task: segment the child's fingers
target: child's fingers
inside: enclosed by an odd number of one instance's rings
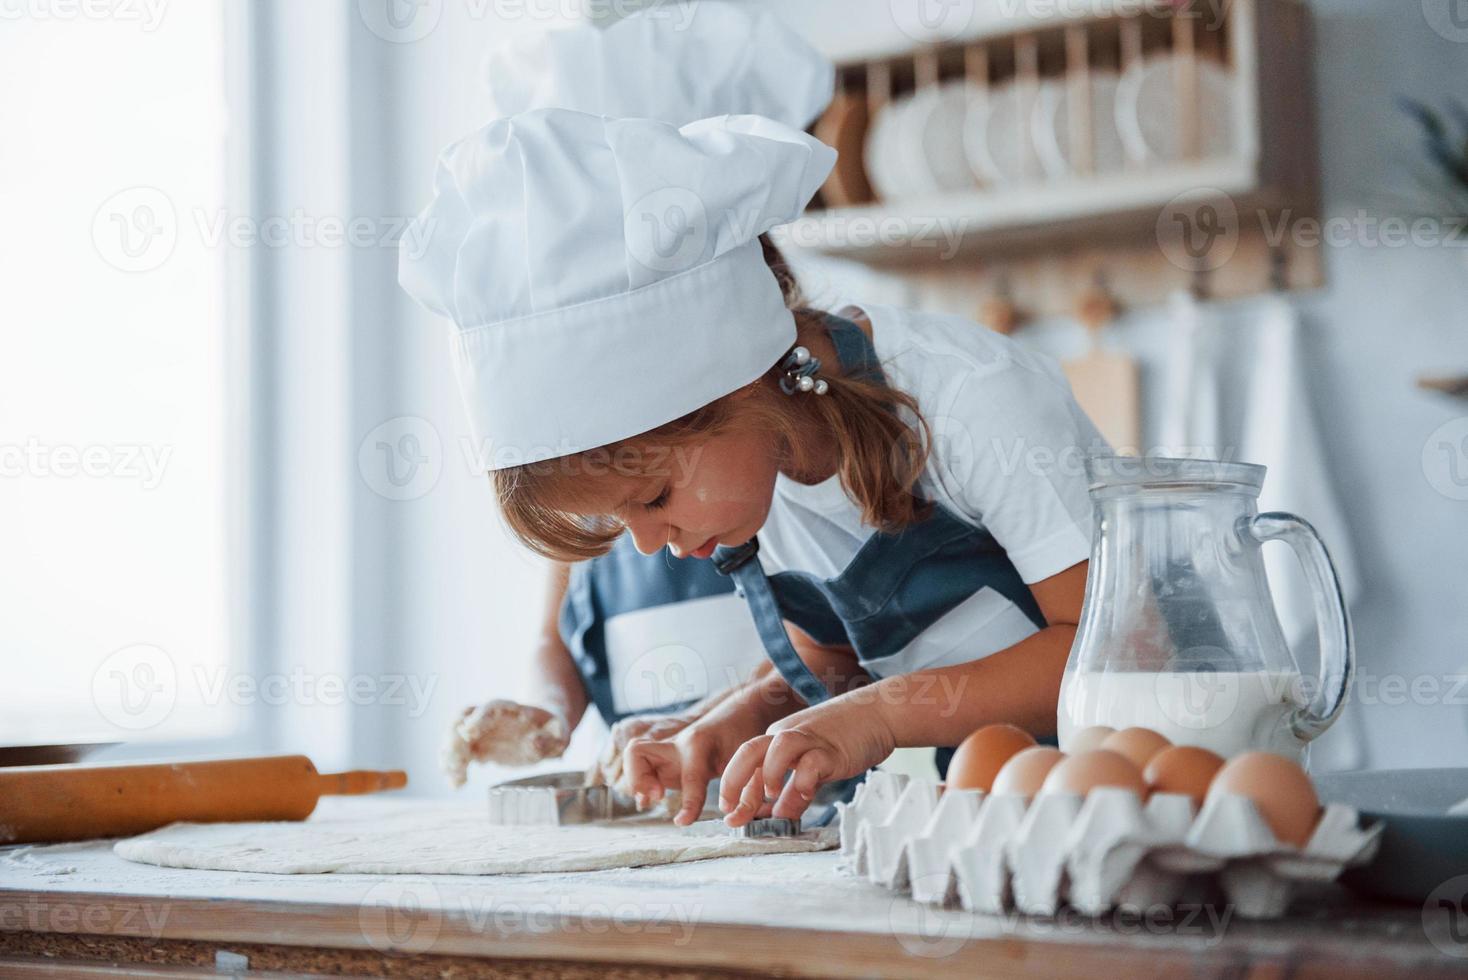
[[[798,819],[809,806],[818,788],[830,775],[831,769],[826,753],[820,749],[813,749],[806,752],[796,761],[793,772],[781,791],[772,811],[774,816]]]
[[[794,768],[801,756],[815,747],[814,739],[798,730],[781,731],[773,737],[764,756],[762,769],[766,794],[772,799],[777,798],[783,789],[787,772]]]
[[[596,767],[599,771],[598,780],[630,794],[630,789],[623,779],[624,768],[623,761],[626,747],[634,739],[664,740],[678,733],[687,723],[674,725],[669,720],[655,716],[634,716],[615,723],[603,745]]]
[[[625,743],[613,740],[609,738],[595,767],[599,770],[601,781],[608,785],[626,789],[624,778],[624,762]]]
[[[667,786],[676,781],[680,766],[676,747],[670,743],[633,739],[623,752],[623,770],[630,789],[640,809],[661,799]]]
[[[763,812],[767,812],[767,805],[768,799],[764,791],[763,781],[757,772],[746,784],[741,794],[739,813],[744,821],[755,819]]]
[[[623,752],[618,752],[609,759],[604,761],[600,766],[600,777],[606,785],[617,786],[623,783],[624,770],[623,765]]]
[[[759,816],[764,807],[763,780],[757,773],[739,789],[738,797],[733,806],[727,809],[725,821],[728,826],[737,828],[746,824]]]
[[[661,721],[648,725],[641,734],[647,737],[661,740],[671,738],[688,727],[686,723],[670,721]]]
[[[694,822],[702,815],[707,796],[708,783],[712,776],[712,770],[706,758],[692,758],[685,761],[681,785],[682,791],[682,804],[680,810],[674,817],[674,823],[679,826],[686,826]]]
[[[654,719],[647,716],[634,716],[617,722],[609,733],[608,747],[611,752],[620,753],[632,739],[643,736],[654,725]]]
[[[760,736],[743,743],[725,767],[721,779],[721,792],[720,807],[727,815],[726,822],[731,826],[741,826],[756,816],[764,801],[763,782],[760,770],[764,752],[771,740],[771,736]]]
[[[721,778],[720,807],[727,814],[738,807],[737,796],[751,779],[758,775],[768,747],[772,740],[772,736],[762,735],[747,741],[738,748],[725,766]]]

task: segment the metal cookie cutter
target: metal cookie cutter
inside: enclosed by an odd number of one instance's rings
[[[801,831],[801,821],[796,819],[768,817],[756,819],[738,828],[732,828],[730,832],[732,836],[747,838],[776,837],[797,837]]]
[[[489,788],[489,823],[496,825],[575,825],[610,820],[637,815],[638,811],[632,799],[606,786],[587,786],[582,770],[538,775],[504,783]]]

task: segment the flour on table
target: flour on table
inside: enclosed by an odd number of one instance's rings
[[[702,821],[681,829],[663,820],[634,818],[601,824],[549,827],[490,825],[482,808],[446,808],[424,805],[377,817],[312,818],[306,821],[208,824],[179,823],[114,844],[115,854],[130,861],[167,867],[282,874],[346,873],[491,875],[589,871],[682,863],[723,857],[827,850],[836,845],[834,834],[827,832],[795,838],[735,838],[720,821]]]

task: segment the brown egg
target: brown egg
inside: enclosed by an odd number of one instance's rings
[[[1208,750],[1192,746],[1174,746],[1164,749],[1152,757],[1144,771],[1144,778],[1151,792],[1183,794],[1192,798],[1196,807],[1201,805],[1216,773],[1225,763],[1223,758]]]
[[[994,795],[1011,794],[1033,797],[1038,793],[1048,774],[1066,756],[1057,749],[1046,746],[1036,746],[1019,751],[1000,769],[993,782]]]
[[[1100,748],[1116,752],[1128,758],[1140,770],[1144,769],[1154,755],[1171,745],[1170,741],[1153,730],[1137,727],[1132,727],[1118,731],[1102,740]]]
[[[1115,751],[1099,749],[1069,756],[1050,770],[1041,790],[1042,795],[1062,793],[1084,796],[1097,787],[1117,787],[1131,790],[1144,797],[1146,789],[1141,770],[1126,757]]]
[[[1248,752],[1228,760],[1210,783],[1208,795],[1233,794],[1251,798],[1279,841],[1302,847],[1308,842],[1320,812],[1319,800],[1308,776],[1298,764],[1283,756],[1265,752]]]
[[[1015,726],[1006,724],[992,724],[971,733],[958,747],[948,767],[947,783],[957,789],[978,789],[987,792],[991,791],[995,777],[1007,761],[1020,751],[1035,745],[1035,739],[1027,732]]]
[[[1069,736],[1066,750],[1072,754],[1090,751],[1100,748],[1103,740],[1117,731],[1110,726],[1098,725],[1078,730]]]

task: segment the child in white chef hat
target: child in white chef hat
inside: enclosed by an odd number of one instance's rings
[[[631,737],[670,737],[766,661],[747,612],[730,579],[702,560],[640,555],[628,537],[599,559],[550,567],[547,608],[522,699],[486,701],[455,718],[443,753],[453,782],[461,785],[472,760],[524,765],[562,754],[579,722],[592,704],[612,730],[592,778],[615,779],[621,775],[622,749]],[[490,119],[541,108],[568,108],[599,115],[652,118],[678,125],[725,112],[760,114],[800,128],[811,124],[832,100],[833,64],[770,12],[752,4],[718,0],[668,1],[609,23],[589,20],[513,36],[493,45],[484,63]],[[765,240],[766,258],[791,296],[795,287],[781,255]],[[689,653],[701,659],[697,670],[687,669]]]
[[[642,551],[711,557],[740,584],[775,672],[728,699],[669,741],[634,741],[625,752],[629,783],[643,800],[682,789],[681,824],[701,813],[709,779],[723,772],[722,804],[737,825],[773,799],[775,815],[798,816],[821,783],[861,773],[901,746],[946,746],[985,723],[1001,720],[1053,732],[1059,682],[1080,610],[1090,538],[1090,509],[1079,457],[1104,445],[1053,364],[962,318],[871,306],[830,314],[786,308],[757,236],[799,215],[834,163],[834,152],[805,134],[759,116],[724,116],[682,126],[542,109],[491,123],[442,152],[432,201],[414,232],[429,248],[401,256],[400,281],[419,301],[453,320],[452,350],[471,425],[484,446],[500,508],[513,532],[540,554],[571,560],[598,556],[626,532]]]

